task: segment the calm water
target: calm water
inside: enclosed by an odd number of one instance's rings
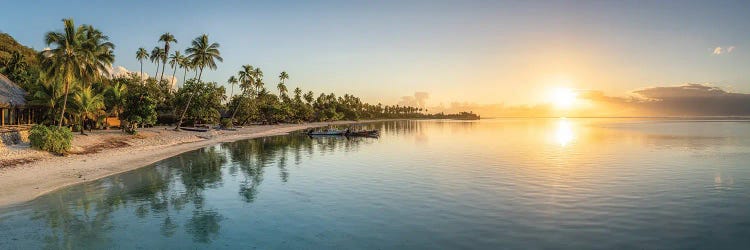
[[[701,121],[574,119],[497,119],[474,122],[444,121],[405,121],[368,124],[383,131],[381,139],[311,138],[298,134],[221,144],[180,155],[141,169],[55,192],[24,204],[0,209],[0,249],[58,248],[183,249],[201,248],[258,249],[432,249],[567,248],[574,249],[649,248],[750,249],[750,122]]]

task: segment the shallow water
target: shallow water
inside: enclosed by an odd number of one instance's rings
[[[81,249],[85,248],[158,249],[168,248],[285,249],[381,249],[404,248],[434,249],[565,248],[574,249],[603,248],[663,248],[750,249],[750,122],[622,119],[491,119],[479,121],[398,121],[367,124],[382,131],[380,139],[323,137],[311,138],[297,134],[226,143],[186,153],[137,170],[54,192],[27,203],[0,209],[0,249],[58,248]]]

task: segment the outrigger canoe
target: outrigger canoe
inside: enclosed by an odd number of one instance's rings
[[[185,127],[180,127],[180,129],[185,131],[200,132],[207,132],[211,129],[207,128],[203,128]]]
[[[311,130],[306,133],[309,135],[323,135],[327,136],[344,135],[345,133],[345,131],[335,130],[329,130],[315,131]]]
[[[358,131],[344,130],[340,130],[331,129],[327,130],[323,130],[317,131],[311,130],[307,132],[307,135],[314,136],[349,136],[356,137],[354,136],[371,137],[376,137],[380,134],[378,130],[362,130]]]

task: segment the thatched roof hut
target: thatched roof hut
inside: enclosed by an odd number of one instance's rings
[[[24,106],[26,103],[25,97],[26,93],[22,88],[13,82],[4,75],[0,74],[0,108],[6,108]]]

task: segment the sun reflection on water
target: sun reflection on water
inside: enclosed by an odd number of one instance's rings
[[[563,118],[557,121],[557,126],[554,137],[556,142],[562,147],[569,145],[575,139],[575,135],[573,130],[573,126],[569,120]]]

